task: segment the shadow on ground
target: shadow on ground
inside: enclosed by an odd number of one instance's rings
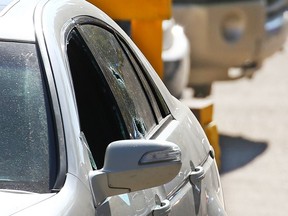
[[[244,166],[246,165],[253,160],[267,149],[268,144],[265,142],[257,142],[248,140],[241,137],[233,137],[225,135],[220,135],[221,160],[221,170],[220,174],[224,174],[231,171]]]

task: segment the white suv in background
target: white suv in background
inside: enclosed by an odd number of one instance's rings
[[[183,27],[175,23],[175,21],[172,17],[170,20],[164,20],[162,24],[163,32],[163,39],[162,58],[164,66],[163,73],[163,81],[171,93],[173,95],[178,98],[181,98],[183,91],[187,86],[189,78],[190,66],[190,46],[189,41],[184,31]]]

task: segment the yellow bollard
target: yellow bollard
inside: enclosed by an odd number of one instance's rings
[[[171,16],[172,7],[171,4],[171,0],[108,0],[110,1],[104,0],[87,0],[102,10],[115,20],[150,20],[169,19]]]
[[[162,51],[162,20],[132,20],[131,25],[131,33],[133,40],[146,57],[157,72],[161,79],[163,78],[163,64],[161,55]]]
[[[192,98],[186,98],[181,101],[188,106],[198,120],[204,130],[207,137],[212,147],[214,148],[215,156],[216,161],[219,168],[221,167],[221,151],[219,141],[219,137],[218,130],[216,124],[213,120],[213,108],[214,106],[212,100],[208,99],[200,99],[194,98],[190,97]]]
[[[219,168],[221,167],[221,151],[219,143],[219,136],[217,127],[216,123],[212,121],[208,124],[203,126],[203,128],[205,132],[210,143],[214,149],[215,155],[215,159]]]

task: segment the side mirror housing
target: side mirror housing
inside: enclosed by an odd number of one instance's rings
[[[96,207],[107,198],[107,197],[122,194],[154,187],[164,184],[172,180],[179,172],[182,164],[181,159],[181,150],[177,145],[167,141],[147,140],[123,140],[110,143],[106,150],[104,165],[104,167],[100,170],[91,171],[89,175],[90,183]]]

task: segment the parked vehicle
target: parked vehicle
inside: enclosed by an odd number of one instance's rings
[[[177,24],[173,18],[169,20],[164,20],[162,24],[163,32],[163,41],[162,58],[164,66],[163,73],[163,81],[166,86],[172,95],[180,99],[184,90],[188,84],[190,69],[190,48],[189,41],[184,31],[183,27]]]
[[[226,215],[219,176],[212,149],[203,130],[190,110],[170,94],[154,70],[132,41],[116,23],[100,10],[88,2],[80,0],[12,0],[1,4],[0,25],[0,91],[1,117],[0,188],[1,215],[167,215]]]
[[[224,80],[246,76],[251,77],[256,70],[261,66],[263,60],[280,50],[286,40],[288,31],[288,18],[285,14],[287,7],[287,0],[271,0],[267,1],[259,0],[252,1],[242,0],[222,0],[218,1],[212,0],[173,0],[173,15],[177,23],[183,25],[190,42],[190,57],[191,67],[189,83],[196,91],[196,95],[201,94],[205,95],[209,94],[212,82],[216,80]],[[229,68],[235,69],[230,71],[238,71],[237,76],[229,76]]]

